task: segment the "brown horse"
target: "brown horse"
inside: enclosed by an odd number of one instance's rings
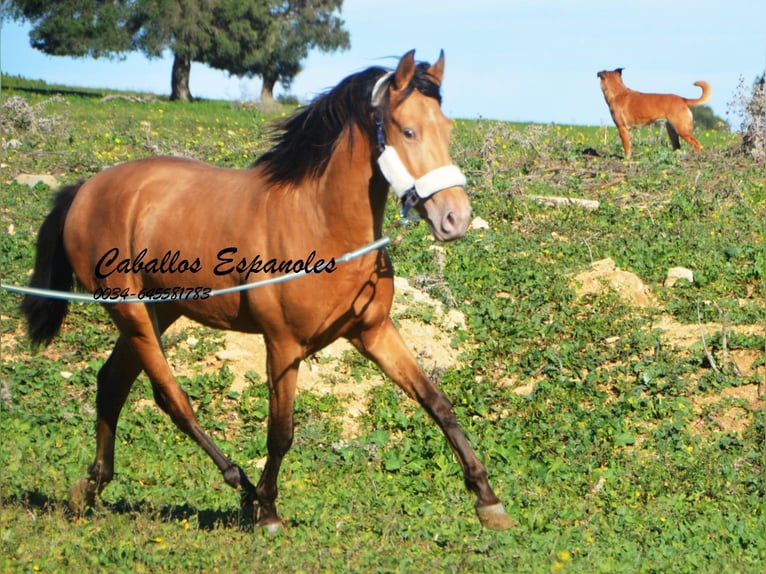
[[[68,291],[74,274],[86,291],[115,300],[105,307],[121,333],[111,354],[97,375],[96,459],[70,492],[70,504],[76,512],[88,507],[113,476],[115,435],[119,414],[138,373],[146,371],[158,406],[213,459],[229,485],[241,488],[244,515],[273,532],[283,525],[276,509],[278,471],[293,439],[293,407],[300,361],[343,336],[423,406],[441,428],[462,466],[466,486],[477,495],[476,510],[484,527],[506,529],[513,523],[489,484],[486,471],[459,428],[451,403],[421,370],[389,317],[393,294],[393,268],[384,248],[342,264],[334,258],[380,238],[389,187],[415,208],[438,240],[453,240],[466,232],[471,212],[462,174],[450,161],[448,145],[452,125],[440,109],[440,88],[444,67],[443,52],[435,64],[416,63],[413,50],[402,57],[394,73],[375,66],[348,78],[285,121],[273,147],[248,170],[228,170],[185,159],[159,157],[134,161],[107,169],[86,181],[61,190],[39,233],[32,286]],[[241,468],[228,459],[201,428],[187,397],[174,377],[161,345],[161,335],[181,314],[210,327],[263,334],[267,349],[269,408],[266,464],[257,486],[252,484]],[[33,342],[46,344],[57,334],[67,310],[67,302],[28,294],[22,303]],[[305,275],[291,281],[212,297],[209,292],[251,282],[259,276],[278,274],[302,270]],[[120,302],[119,297],[136,294],[164,301],[153,304]]]

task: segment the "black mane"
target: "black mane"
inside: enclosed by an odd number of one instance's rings
[[[379,67],[371,67],[359,73],[349,76],[327,92],[319,96],[311,103],[303,107],[280,125],[274,140],[275,145],[257,160],[253,166],[263,166],[266,175],[272,183],[299,184],[304,178],[320,176],[326,168],[338,139],[346,128],[357,125],[375,142],[375,126],[371,101],[371,94],[377,80],[389,70]],[[430,65],[421,63],[416,66],[416,72],[405,92],[405,98],[415,89],[441,103],[440,88],[427,73]],[[385,126],[390,122],[388,90],[380,105],[380,116]]]

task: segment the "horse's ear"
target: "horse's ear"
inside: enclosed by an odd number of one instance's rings
[[[415,50],[409,50],[401,59],[395,73],[394,84],[395,90],[401,90],[407,87],[414,76],[415,70]]]
[[[432,77],[437,85],[441,85],[444,73],[444,69],[445,61],[444,52],[445,51],[441,50],[438,60],[430,67],[428,71],[428,75]]]

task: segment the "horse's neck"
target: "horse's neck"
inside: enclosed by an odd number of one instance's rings
[[[349,134],[344,135],[337,145],[324,174],[318,183],[317,191],[319,195],[317,205],[324,213],[324,217],[346,235],[358,236],[358,241],[369,241],[380,237],[386,201],[387,185],[378,171],[373,168],[372,154],[369,141],[366,135],[356,127],[352,138]]]

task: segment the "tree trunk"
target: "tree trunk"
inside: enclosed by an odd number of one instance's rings
[[[271,78],[264,74],[263,81],[260,98],[261,100],[261,105],[265,107],[272,107],[275,103],[273,92],[276,82],[276,78]]]
[[[191,59],[189,55],[184,55],[175,53],[173,62],[171,88],[171,100],[177,101],[190,102],[193,100],[189,87],[190,72],[191,66]]]

